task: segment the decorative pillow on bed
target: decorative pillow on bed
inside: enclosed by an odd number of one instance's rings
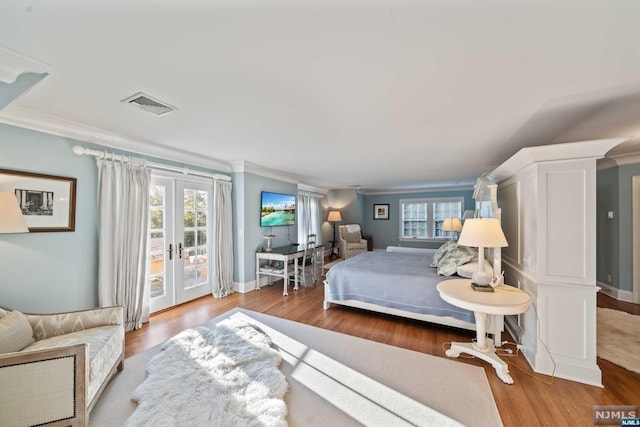
[[[468,263],[474,258],[477,257],[477,250],[474,248],[458,245],[455,249],[449,249],[437,264],[437,275],[450,276],[456,273],[458,266]]]
[[[348,243],[360,243],[361,238],[361,234],[360,231],[352,232],[347,232],[346,230],[342,233],[344,240]]]
[[[475,273],[478,269],[478,261],[473,261],[468,263],[461,265],[457,267],[457,275],[466,278],[472,278],[473,273]],[[493,276],[493,268],[489,262],[485,258],[484,265],[484,270],[492,276]]]
[[[430,266],[431,267],[437,267],[438,263],[448,250],[454,248],[458,247],[458,244],[453,240],[448,240],[447,242],[440,246],[434,254],[431,261]]]

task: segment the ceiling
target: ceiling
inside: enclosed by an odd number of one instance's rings
[[[633,137],[609,154],[640,153],[640,1],[634,0],[396,0],[221,0],[74,0],[3,0],[0,6],[0,46],[40,64],[48,76],[0,112],[0,121],[81,139],[100,144],[229,171],[241,165],[271,169],[311,186],[334,189],[355,186],[368,191],[435,188],[468,185],[525,146],[625,136]],[[178,108],[160,118],[119,101],[140,91]]]

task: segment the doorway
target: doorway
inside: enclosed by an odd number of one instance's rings
[[[211,292],[212,264],[211,257],[212,249],[211,244],[213,185],[210,180],[186,180],[163,174],[152,176],[150,188],[150,217],[148,229],[148,269],[146,282],[150,292],[150,312],[153,313],[206,295]]]

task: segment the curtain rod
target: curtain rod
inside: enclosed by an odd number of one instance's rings
[[[147,161],[147,165],[152,168],[170,171],[179,172],[185,175],[194,175],[212,178],[213,179],[225,181],[232,181],[229,176],[198,171],[184,167],[184,168],[153,162]],[[89,155],[98,158],[105,158],[108,152],[104,151],[95,150],[77,145],[72,148],[72,151],[77,155]],[[112,153],[108,153],[112,160],[121,160],[126,161],[130,157]]]

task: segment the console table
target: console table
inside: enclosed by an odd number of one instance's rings
[[[269,252],[263,251],[256,253],[256,289],[260,291],[260,276],[262,275],[283,278],[284,282],[284,288],[283,295],[288,296],[288,281],[290,268],[293,268],[294,278],[294,290],[299,290],[298,275],[298,260],[304,256],[304,245],[293,244],[285,246],[274,248]],[[320,260],[321,267],[319,271],[323,271],[324,265],[324,244],[318,244],[309,250],[313,251],[314,263]],[[275,261],[279,264],[277,268],[260,266],[263,260]],[[290,261],[294,261],[291,266]]]
[[[446,352],[447,357],[458,357],[462,352],[472,355],[488,362],[494,367],[499,378],[507,384],[513,384],[513,380],[508,371],[508,365],[496,354],[494,344],[486,338],[487,319],[489,314],[504,315],[512,315],[524,313],[528,308],[531,302],[531,297],[525,292],[512,286],[502,285],[494,288],[494,292],[486,292],[474,291],[471,287],[471,279],[454,279],[441,282],[436,286],[442,299],[451,304],[474,312],[476,327],[476,343],[462,343],[452,342],[450,347]]]

